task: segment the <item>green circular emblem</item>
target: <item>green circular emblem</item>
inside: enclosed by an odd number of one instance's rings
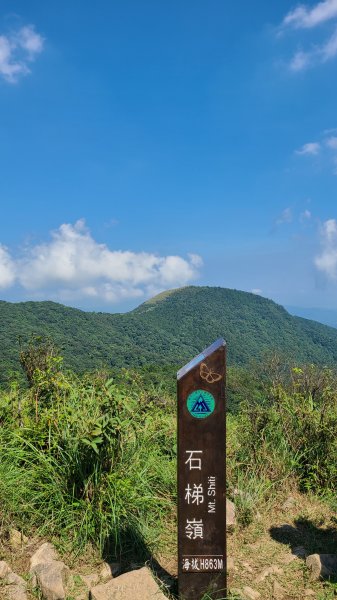
[[[215,406],[215,397],[209,392],[201,389],[193,391],[188,397],[187,400],[187,407],[190,414],[194,417],[200,419],[206,418],[213,413]]]

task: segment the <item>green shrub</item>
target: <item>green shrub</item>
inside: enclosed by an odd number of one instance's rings
[[[172,519],[175,494],[175,431],[173,414],[162,410],[143,393],[139,385],[127,375],[117,386],[113,380],[101,377],[65,378],[55,387],[49,402],[41,404],[37,423],[35,417],[34,398],[34,386],[23,394],[1,396],[0,419],[4,424],[0,429],[0,495],[2,508],[16,523],[27,528],[37,527],[40,531],[61,536],[82,547],[90,541],[111,554],[119,552],[122,545],[141,543],[152,546],[158,543],[159,532],[165,523],[164,513]],[[18,396],[22,405],[16,415],[12,407],[18,405]]]
[[[273,483],[292,478],[297,480],[301,489],[322,493],[329,490],[336,491],[337,485],[337,378],[329,369],[319,370],[312,366],[302,368],[293,368],[287,384],[273,383],[261,403],[246,401],[241,404],[241,411],[236,432],[240,445],[233,459],[246,471],[253,472]]]

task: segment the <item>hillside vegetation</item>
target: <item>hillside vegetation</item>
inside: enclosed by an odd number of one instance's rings
[[[172,362],[189,358],[222,333],[226,336],[231,364],[228,369],[227,394],[229,410],[227,417],[227,497],[236,503],[238,526],[228,540],[230,555],[238,566],[230,573],[230,599],[243,600],[242,589],[253,581],[261,600],[273,598],[273,580],[259,580],[260,573],[272,564],[284,591],[284,599],[303,600],[308,589],[320,600],[332,600],[337,582],[310,581],[301,558],[293,562],[295,549],[306,544],[302,554],[334,552],[337,541],[336,521],[337,463],[337,376],[335,368],[321,365],[334,360],[336,331],[312,322],[294,318],[274,303],[250,294],[211,288],[188,288],[158,296],[127,315],[90,314],[51,303],[2,304],[8,329],[21,337],[21,345],[11,348],[14,371],[20,363],[25,382],[9,371],[0,394],[0,559],[11,560],[22,575],[19,558],[10,554],[8,542],[13,527],[34,540],[50,540],[79,568],[82,561],[118,561],[122,572],[148,562],[155,570],[160,563],[173,576],[164,593],[176,599],[177,554],[176,549],[176,404],[174,368],[164,362],[170,355]],[[108,323],[114,323],[116,334],[112,345],[104,349],[104,341],[110,339]],[[72,363],[81,372],[96,362],[100,368],[78,374],[69,368]],[[40,597],[29,580],[29,600]],[[285,359],[273,353],[273,349],[286,353]],[[160,340],[166,343],[166,352],[160,352]],[[126,359],[137,367],[123,368]],[[65,360],[58,350],[63,344]],[[315,355],[321,364],[313,365]],[[35,335],[47,331],[47,337]],[[13,320],[12,308],[18,318]],[[212,600],[211,594],[202,600]]]
[[[152,380],[149,372],[144,375],[132,370],[121,370],[115,380],[104,370],[80,376],[62,370],[62,358],[52,353],[48,345],[43,359],[39,346],[27,346],[22,357],[30,387],[22,390],[15,381],[0,396],[0,556],[7,556],[1,548],[1,540],[6,540],[6,532],[13,526],[28,535],[51,540],[63,551],[75,556],[85,553],[121,562],[123,571],[154,557],[176,574],[176,398]],[[230,371],[231,386],[242,392],[243,400],[236,415],[227,415],[227,494],[236,504],[239,525],[229,544],[231,557],[247,566],[238,568],[230,581],[233,588],[250,584],[253,570],[256,577],[268,561],[283,560],[283,544],[289,558],[289,543],[305,543],[307,553],[333,551],[337,536],[332,510],[336,510],[337,472],[337,377],[330,369],[311,366],[282,369],[277,362],[265,369],[257,397],[254,377],[248,378],[243,371]],[[334,586],[324,587],[322,582],[309,582],[300,563],[282,564],[281,582],[289,599],[303,600],[308,585],[316,590],[316,598],[328,600],[333,597]],[[276,516],[289,493],[295,495],[299,510],[287,510],[286,519],[293,518],[294,540],[289,540],[289,523],[286,536]],[[255,584],[263,600],[272,598],[269,582]],[[229,597],[237,600],[243,596],[233,592]],[[32,588],[32,599],[38,597]],[[175,593],[174,583],[169,592]]]
[[[228,361],[230,365],[246,365],[253,359],[259,360],[268,352],[275,351],[289,361],[331,365],[337,362],[337,330],[312,321],[292,316],[282,307],[271,301],[253,294],[223,288],[187,287],[160,294],[127,314],[90,313],[51,302],[0,303],[0,382],[10,381],[14,372],[19,372],[20,366],[18,358],[20,343],[25,343],[33,335],[49,335],[64,357],[65,366],[78,373],[102,367],[137,367],[143,365],[169,365],[180,366],[221,335],[228,342]]]

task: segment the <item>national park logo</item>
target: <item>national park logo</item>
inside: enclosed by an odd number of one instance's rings
[[[194,417],[200,419],[206,418],[213,413],[215,406],[215,400],[213,396],[210,392],[203,390],[196,390],[190,394],[187,399],[187,408],[190,414]]]

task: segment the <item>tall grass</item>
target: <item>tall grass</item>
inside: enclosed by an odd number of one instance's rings
[[[173,411],[164,411],[156,405],[156,399],[150,400],[138,385],[127,378],[117,386],[110,378],[88,378],[63,381],[56,394],[40,403],[37,421],[35,413],[34,391],[30,390],[20,397],[20,412],[13,414],[13,406],[17,405],[18,398],[11,396],[6,409],[2,402],[2,426],[0,430],[0,487],[1,509],[10,520],[25,528],[37,528],[41,534],[57,535],[78,547],[84,547],[89,541],[98,545],[101,551],[113,555],[131,552],[134,545],[149,551],[159,544],[168,521],[173,521],[175,492],[175,432]]]
[[[227,464],[229,493],[235,498],[242,521],[249,521],[254,509],[260,500],[265,501],[290,485],[298,487],[301,492],[309,491],[332,499],[336,498],[337,484],[337,377],[333,372],[310,365],[302,368],[297,367],[293,368],[283,382],[276,381],[270,376],[269,385],[265,387],[263,398],[257,403],[248,398],[242,403],[239,415],[228,419],[228,449]]]

